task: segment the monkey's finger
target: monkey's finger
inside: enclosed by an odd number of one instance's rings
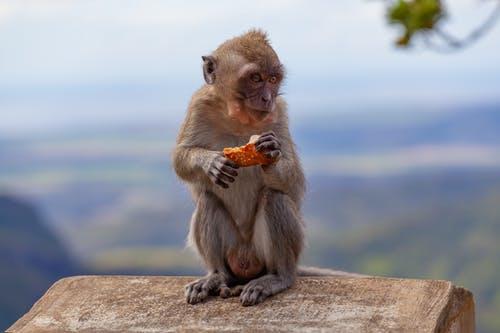
[[[267,131],[269,132],[265,132],[260,135],[260,138],[267,136],[271,136],[276,137],[276,133],[275,135],[274,131]]]
[[[238,169],[240,166],[238,164],[231,160],[227,158],[224,158],[223,163],[222,161],[222,165],[228,166],[234,169]]]
[[[214,171],[209,171],[209,177],[212,181],[214,183],[226,189],[227,187],[228,189],[228,184],[225,183],[219,176],[219,174],[223,174],[219,171],[213,172]]]
[[[265,156],[274,160],[279,160],[281,158],[282,154],[280,150],[274,150],[272,151],[271,151],[264,153]]]
[[[220,167],[221,171],[227,174],[235,177],[238,176],[238,172],[233,168],[229,166],[225,165],[224,165]]]
[[[218,168],[219,168],[224,165],[228,166],[234,169],[238,169],[239,167],[239,165],[233,161],[227,158],[223,155],[218,155],[215,160],[214,163],[214,165]]]
[[[225,189],[226,189],[230,186],[219,179],[216,179],[214,182],[215,184],[220,186]]]
[[[280,148],[280,144],[278,142],[274,141],[267,141],[262,143],[261,143],[256,146],[256,150],[258,151],[269,150],[277,150]]]
[[[225,181],[223,182],[228,182],[232,183],[236,180],[234,178],[229,175],[226,174],[220,170],[217,170],[215,173],[216,177],[220,180]]]
[[[279,142],[278,138],[276,136],[270,135],[265,135],[267,136],[263,136],[259,137],[256,141],[256,145],[257,144],[267,141],[275,141]]]
[[[279,146],[281,146],[281,142],[275,137],[271,136],[267,136],[260,139],[255,142],[255,145],[258,146],[264,143],[270,142],[274,142]]]
[[[255,145],[258,145],[264,143],[262,142],[274,141],[279,142],[279,141],[276,137],[270,136],[265,136],[267,137],[262,137],[258,139],[255,143]]]
[[[227,175],[223,173],[219,170],[214,170],[216,171],[209,171],[208,174],[211,180],[216,184],[223,187],[223,188],[227,188],[230,186],[225,183],[226,181],[230,182],[234,182],[234,178]]]

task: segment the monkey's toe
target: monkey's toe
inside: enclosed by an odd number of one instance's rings
[[[201,302],[206,299],[209,295],[209,291],[204,280],[198,280],[186,286],[186,301],[190,304],[196,304]]]
[[[241,296],[240,295],[242,292],[243,288],[244,287],[239,285],[232,288],[230,288],[226,286],[222,286],[220,289],[220,294],[219,292],[220,297],[225,298]]]
[[[229,287],[225,286],[224,286],[220,288],[219,296],[223,298],[227,298],[231,297],[231,289]]]
[[[266,290],[263,286],[256,284],[258,285],[247,285],[243,290],[240,296],[240,300],[243,306],[250,306],[258,304],[262,302],[268,297],[270,293],[266,291]]]

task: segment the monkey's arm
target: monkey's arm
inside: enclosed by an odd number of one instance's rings
[[[228,187],[228,183],[232,183],[237,175],[237,170],[238,166],[233,162],[225,158],[220,151],[209,150],[211,134],[205,130],[208,128],[197,115],[197,109],[188,111],[188,116],[185,121],[178,136],[176,148],[173,153],[173,164],[175,171],[180,178],[188,182],[206,182],[210,181],[224,188]]]
[[[200,176],[204,176],[203,170],[206,169],[212,157],[216,152],[200,147],[192,147],[184,145],[180,142],[176,147],[173,153],[173,164],[175,171],[180,178],[188,182],[197,180]]]
[[[269,188],[280,191],[290,196],[296,203],[300,203],[305,191],[305,179],[301,165],[288,129],[277,130],[273,139],[272,135],[262,139],[260,143],[262,148],[270,157],[279,158],[277,162],[267,166],[262,166],[262,173],[265,185]]]
[[[174,168],[178,176],[182,179],[188,182],[202,182],[210,180],[215,184],[225,188],[229,187],[227,183],[234,183],[234,177],[238,176],[236,169],[240,168],[236,164],[223,156],[221,152],[217,151],[213,151],[198,147],[187,147],[180,145],[174,150]]]

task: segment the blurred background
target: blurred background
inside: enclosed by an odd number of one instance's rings
[[[399,19],[388,13],[397,2],[349,0],[327,1],[196,1],[0,0],[0,329],[4,329],[28,309],[58,277],[75,274],[202,274],[201,263],[183,246],[193,205],[185,188],[175,177],[169,157],[191,93],[202,84],[201,55],[210,53],[222,41],[257,26],[266,29],[289,74],[283,91],[288,101],[292,130],[307,173],[308,187],[304,211],[308,226],[309,245],[302,263],[370,274],[398,277],[448,279],[475,292],[479,332],[500,331],[500,26],[494,26],[471,46],[436,50],[420,40],[396,42],[409,26],[388,24]],[[447,15],[438,22],[458,36],[466,36],[489,17],[499,1],[451,0],[444,3]]]

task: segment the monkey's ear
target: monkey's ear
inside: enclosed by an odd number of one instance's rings
[[[202,56],[203,64],[203,72],[204,78],[207,84],[213,84],[215,81],[216,77],[215,73],[216,65],[215,57],[209,55],[207,56]]]

